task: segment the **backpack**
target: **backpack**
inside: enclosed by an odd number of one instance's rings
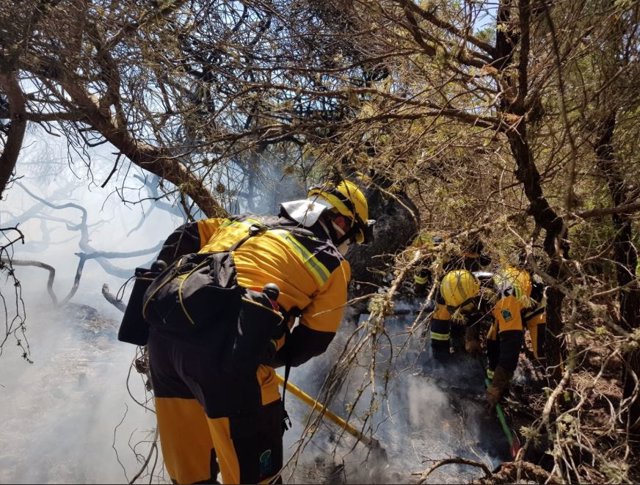
[[[258,363],[267,363],[274,350],[272,342],[287,332],[286,324],[273,295],[241,287],[237,281],[237,274],[231,253],[247,240],[271,228],[265,225],[254,224],[250,228],[247,235],[226,251],[207,253],[190,253],[179,258],[163,269],[158,264],[155,269],[136,268],[136,280],[118,335],[119,340],[140,345],[146,345],[150,326],[162,334],[176,339],[189,340],[207,339],[213,343],[212,350],[220,353],[220,364],[224,370],[236,373],[255,373]],[[294,233],[311,233],[303,229],[278,226]]]
[[[243,289],[237,284],[235,267],[230,251],[211,253],[191,253],[179,258],[154,277],[144,293],[142,303],[142,315],[148,324],[156,327],[166,333],[178,335],[193,335],[207,328],[209,323],[237,316]]]

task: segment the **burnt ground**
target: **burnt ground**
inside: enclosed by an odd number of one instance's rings
[[[408,330],[415,322],[415,307],[406,312],[387,318],[384,323],[390,347],[378,348],[377,358],[379,363],[377,386],[380,399],[384,393],[386,400],[379,405],[372,416],[374,436],[386,450],[386,456],[367,455],[367,448],[339,430],[336,425],[323,421],[291,476],[285,474],[285,482],[306,483],[419,483],[428,469],[444,461],[448,462],[429,474],[424,483],[469,483],[484,476],[481,466],[494,471],[502,462],[510,460],[509,446],[494,414],[484,407],[484,371],[477,360],[461,354],[444,367],[432,361],[426,337],[419,333],[409,334]],[[292,382],[315,397],[354,327],[346,325],[335,339],[326,355],[292,371]],[[354,396],[368,378],[368,353],[363,351],[358,364],[345,380],[340,392],[329,408],[338,415],[345,416],[351,407]],[[285,435],[285,443],[291,445],[292,438],[300,436],[309,410],[290,395],[287,399],[289,413],[295,416],[294,428]],[[358,427],[370,403],[368,392],[357,406],[349,422]],[[385,367],[386,359],[392,352],[394,357],[391,368]],[[363,324],[369,315],[361,315],[358,323]],[[385,374],[390,377],[385,389],[383,382]]]
[[[549,421],[552,433],[561,432],[559,468],[555,468],[546,427],[539,424],[548,397],[553,389],[545,379],[543,370],[528,353],[523,352],[511,391],[502,404],[510,430],[518,436],[523,449],[517,462],[513,461],[505,435],[496,416],[485,408],[483,371],[479,361],[464,354],[454,354],[452,365],[440,366],[431,359],[427,337],[416,334],[407,337],[406,330],[415,322],[410,312],[386,319],[385,325],[396,350],[402,348],[404,353],[396,355],[388,397],[387,412],[377,411],[374,436],[386,447],[386,462],[366,460],[359,444],[345,454],[346,445],[355,441],[343,435],[339,446],[321,434],[312,439],[315,459],[298,465],[293,481],[325,483],[524,483],[561,482],[559,471],[566,481],[585,483],[639,483],[636,444],[625,442],[624,418],[620,415],[622,362],[606,341],[600,341],[592,336],[578,337],[576,367],[565,392],[551,410]],[[312,384],[308,392],[316,392],[329,368],[316,365],[310,368],[312,378],[299,374],[298,382]],[[347,384],[348,390],[330,408],[343,416],[356,387]],[[343,336],[337,338],[336,347],[345,343]],[[335,435],[335,426],[325,424],[326,428],[334,428],[327,435]],[[379,361],[384,360],[385,352],[380,352]]]

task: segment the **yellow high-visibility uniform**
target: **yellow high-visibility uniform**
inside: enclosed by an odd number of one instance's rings
[[[529,333],[533,353],[535,358],[542,362],[545,360],[545,352],[544,352],[546,333],[546,299],[543,293],[543,288],[541,284],[533,283],[532,298],[535,304],[522,312],[523,321]]]
[[[440,286],[436,298],[436,307],[431,318],[431,345],[434,357],[438,360],[448,359],[451,346],[456,350],[467,345],[468,340],[477,338],[480,323],[488,313],[485,302],[479,298],[480,282],[469,270],[461,269],[448,272],[440,282]],[[453,318],[454,314],[458,315],[462,318],[455,322]]]
[[[520,283],[515,282],[502,288],[498,300],[492,310],[494,321],[487,335],[487,350],[490,372],[498,366],[503,367],[508,373],[512,373],[516,368],[520,351],[523,345],[523,339],[525,328],[529,331],[534,356],[539,360],[544,360],[544,339],[546,331],[546,303],[543,293],[543,286],[538,283],[532,283],[529,274],[519,273],[512,269],[513,278],[523,278]]]
[[[151,376],[164,461],[171,479],[179,483],[193,483],[215,480],[219,468],[224,483],[255,483],[270,480],[282,468],[282,407],[273,366],[285,364],[296,366],[325,351],[338,329],[346,302],[350,267],[318,223],[304,232],[291,231],[297,224],[287,219],[238,217],[207,219],[183,225],[169,236],[157,258],[169,263],[186,253],[225,251],[244,238],[254,223],[265,224],[269,229],[246,239],[233,253],[238,282],[242,287],[259,291],[268,283],[274,283],[281,289],[277,302],[285,312],[299,311],[299,323],[290,334],[276,341],[277,352],[269,365],[260,364],[255,375],[232,375],[219,368],[219,354],[224,351],[222,342],[208,340],[206,331],[191,340],[176,339],[151,326],[148,345]]]
[[[489,363],[489,371],[494,371],[497,366],[501,367],[510,375],[515,371],[523,341],[523,333],[524,329],[521,315],[522,305],[518,299],[512,295],[502,295],[494,306],[492,312],[493,318],[493,322],[487,336],[487,352]]]
[[[439,292],[436,299],[436,307],[431,318],[431,345],[436,357],[448,356],[450,350],[452,331],[463,332],[460,328],[466,322],[467,327],[471,322],[479,322],[490,316],[491,324],[487,334],[487,353],[489,364],[489,371],[493,371],[499,364],[510,374],[517,368],[518,357],[522,347],[525,327],[529,331],[534,355],[539,361],[544,358],[544,338],[546,331],[546,309],[542,286],[537,283],[531,283],[530,275],[508,267],[504,272],[498,274],[499,285],[493,282],[498,298],[496,302],[491,305],[483,299],[476,304],[458,308],[448,305]],[[452,325],[452,314],[457,310],[465,320],[459,325]]]

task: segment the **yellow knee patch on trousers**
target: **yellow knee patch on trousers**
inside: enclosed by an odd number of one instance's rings
[[[210,466],[212,442],[204,410],[197,400],[180,398],[165,398],[155,397],[155,404],[164,462],[170,477],[179,483],[192,483],[209,479],[211,472]]]
[[[223,483],[228,484],[240,484],[240,467],[238,457],[231,437],[230,422],[226,416],[221,418],[208,418],[208,428],[215,448]]]

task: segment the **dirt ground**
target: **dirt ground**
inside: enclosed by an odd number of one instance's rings
[[[627,439],[624,413],[620,412],[622,393],[622,360],[605,345],[590,338],[576,338],[576,367],[565,389],[550,409],[548,425],[541,425],[541,417],[552,390],[532,361],[522,357],[519,368],[525,370],[515,382],[504,406],[509,421],[519,436],[524,448],[521,456],[523,461],[503,464],[497,472],[490,477],[479,480],[478,483],[495,483],[532,482],[560,483],[558,472],[576,482],[589,483],[638,483],[640,479],[640,466],[636,458],[639,442],[636,438]]]

